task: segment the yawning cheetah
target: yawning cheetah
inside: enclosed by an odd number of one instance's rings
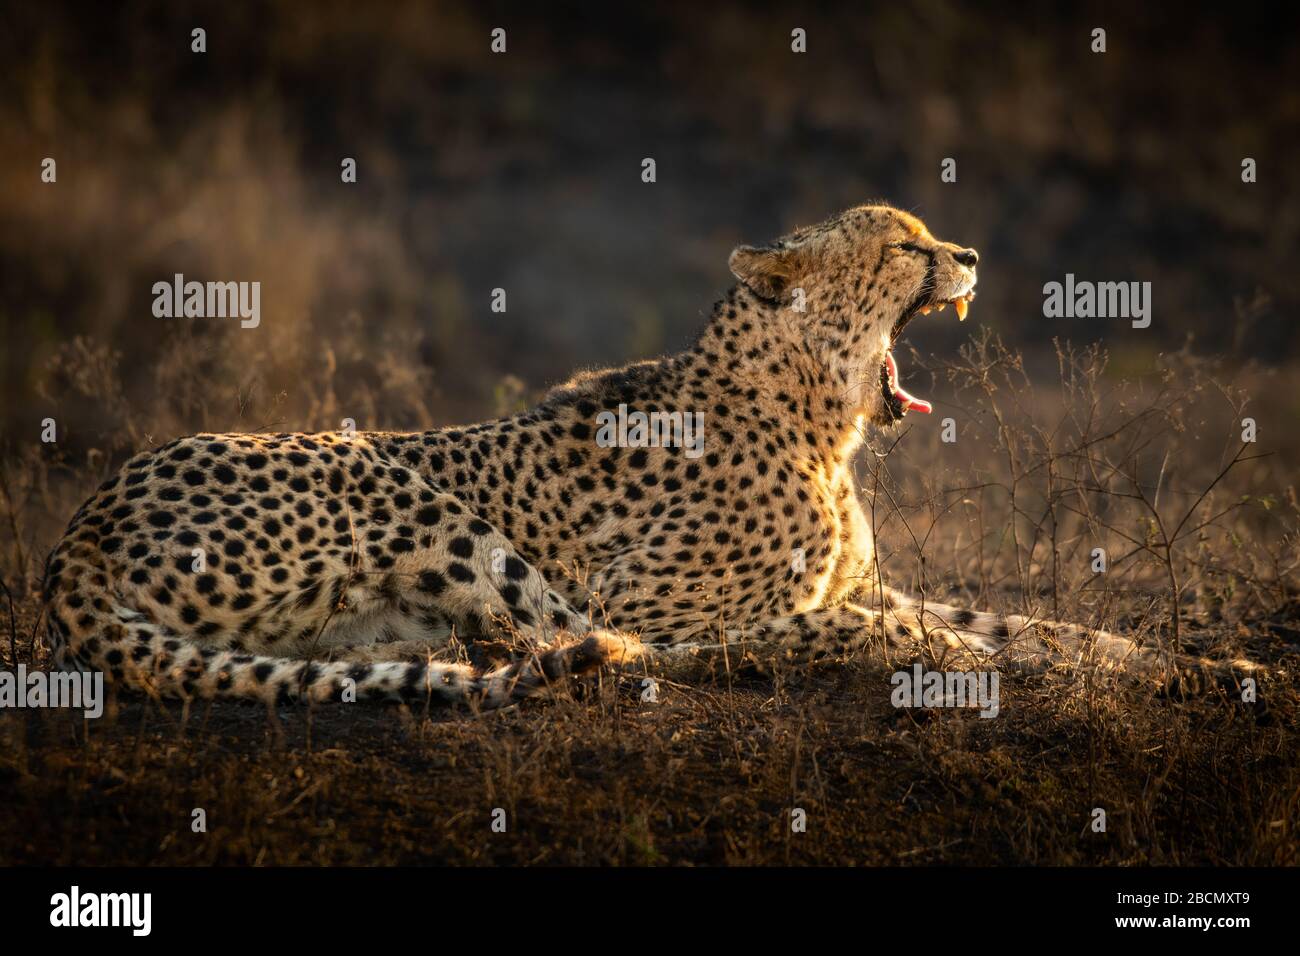
[[[575,378],[528,411],[490,423],[418,433],[196,435],[136,456],[80,509],[46,566],[48,633],[59,664],[106,671],[114,683],[175,696],[329,700],[345,696],[496,705],[525,696],[565,673],[689,646],[741,645],[749,656],[799,663],[874,651],[952,651],[1034,666],[1064,659],[1164,676],[1174,662],[1112,634],[919,602],[886,588],[875,578],[872,535],[853,480],[852,463],[869,425],[890,428],[910,411],[930,412],[930,405],[906,392],[890,347],[914,316],[951,302],[962,317],[976,286],[976,251],[935,239],[916,217],[884,205],[859,207],[763,247],[737,247],[729,261],[738,282],[717,305],[696,344],[681,354]],[[410,658],[446,634],[448,624],[462,634],[522,638],[531,651],[496,669]],[[702,445],[676,448],[669,428],[650,441],[603,441],[601,421],[638,412],[662,426],[689,415],[703,424]]]

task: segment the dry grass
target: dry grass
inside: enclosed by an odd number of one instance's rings
[[[1071,863],[1297,863],[1297,469],[1300,411],[1296,197],[1283,171],[1300,135],[1295,39],[1266,11],[1187,19],[1171,32],[1166,11],[1134,5],[1030,14],[1009,5],[900,4],[802,10],[811,54],[788,55],[789,11],[726,3],[703,19],[694,3],[512,12],[509,58],[486,54],[494,10],[402,0],[374,18],[345,5],[228,5],[207,14],[213,49],[198,61],[185,45],[193,15],[174,4],[29,5],[7,12],[0,121],[0,339],[0,579],[15,598],[0,665],[45,664],[34,597],[44,557],[88,492],[137,450],[194,431],[425,427],[513,411],[532,396],[507,370],[538,383],[581,363],[650,354],[688,340],[734,243],[759,240],[876,195],[894,199],[986,256],[976,321],[1036,349],[1057,329],[1037,321],[1042,279],[1067,272],[1154,281],[1161,316],[1146,333],[1077,325],[1072,333],[1123,342],[1121,354],[1012,354],[954,324],[917,330],[945,359],[904,366],[910,388],[936,401],[936,415],[875,446],[862,465],[889,583],[941,599],[1099,624],[1153,643],[1268,663],[1267,712],[1213,697],[1181,702],[1064,672],[1004,680],[1001,716],[893,710],[885,665],[860,661],[810,674],[664,685],[657,705],[644,704],[635,674],[496,714],[432,720],[403,710],[202,708],[128,699],[89,725],[63,712],[0,711],[0,863]],[[265,282],[266,319],[254,335],[215,321],[153,320],[147,290],[173,273]],[[1185,333],[1237,363],[1225,368],[1169,350]],[[961,157],[961,186],[939,181],[935,157]],[[1113,47],[1100,59],[1083,42],[1102,18]],[[662,182],[646,190],[636,163],[652,151]],[[44,156],[58,156],[58,186],[34,181]],[[357,157],[359,182],[338,182],[339,157]],[[1241,156],[1259,159],[1259,183],[1239,182]],[[510,313],[486,311],[495,287],[510,289]],[[1238,442],[1244,415],[1258,420],[1259,442]],[[58,444],[37,443],[44,417],[58,422]],[[1096,806],[1109,812],[1106,835],[1087,829]],[[791,833],[788,811],[808,811],[807,833]],[[507,810],[509,832],[489,830],[491,808]],[[208,833],[190,831],[193,808],[207,810]],[[1090,571],[1095,547],[1108,553],[1107,574]],[[939,440],[950,415],[958,441]]]
[[[1287,470],[1295,449],[1278,440],[1284,373],[1247,368],[1229,383],[1222,370],[1186,354],[1163,356],[1145,379],[1110,377],[1102,353],[1057,354],[1058,389],[1031,385],[1024,360],[987,337],[973,339],[954,360],[931,364],[936,415],[875,446],[860,477],[876,496],[883,565],[892,583],[985,606],[1039,610],[1214,655],[1243,655],[1271,666],[1262,709],[1216,695],[1182,702],[1071,671],[1006,678],[996,720],[961,711],[897,711],[889,703],[888,665],[860,661],[803,674],[723,675],[699,685],[662,684],[657,703],[644,702],[638,674],[614,675],[505,712],[444,717],[359,705],[311,710],[117,701],[103,720],[86,723],[66,712],[0,712],[0,860],[8,863],[333,864],[411,863],[744,864],[1030,863],[1179,864],[1295,864],[1298,819],[1296,655],[1300,646],[1295,495]],[[32,594],[41,560],[79,499],[149,432],[119,395],[115,363],[81,342],[49,376],[50,387],[115,415],[112,445],[83,447],[74,459],[49,448],[6,454],[2,461],[5,581],[16,591],[17,658],[43,666]],[[1257,417],[1262,439],[1238,455],[1242,415]],[[1099,577],[1089,567],[1092,547],[1106,547],[1111,569]],[[308,387],[326,397],[336,384],[328,368]],[[807,811],[807,833],[791,832],[790,810]],[[1088,828],[1095,807],[1107,812],[1107,833]],[[957,442],[940,441],[942,417],[957,424]],[[206,811],[207,833],[191,832],[193,809]],[[494,808],[505,810],[507,833],[490,828]],[[516,403],[519,383],[506,383],[500,401]],[[1054,366],[1040,362],[1031,377],[1047,382]],[[158,442],[185,428],[173,420]]]

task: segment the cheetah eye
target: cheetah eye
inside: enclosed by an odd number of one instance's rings
[[[904,240],[888,244],[887,248],[903,251],[916,253],[928,257],[932,255],[931,251],[914,242]]]

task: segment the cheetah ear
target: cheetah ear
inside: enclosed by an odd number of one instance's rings
[[[781,298],[797,274],[798,268],[795,255],[791,249],[771,246],[762,248],[744,245],[734,248],[729,258],[729,267],[733,274],[752,291],[764,299],[775,300]]]

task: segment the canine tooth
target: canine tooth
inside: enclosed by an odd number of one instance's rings
[[[966,317],[968,308],[968,303],[966,298],[959,298],[954,301],[954,307],[960,322]]]

